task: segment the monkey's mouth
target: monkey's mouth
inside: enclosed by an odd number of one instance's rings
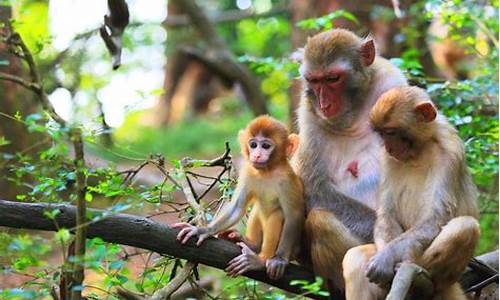
[[[257,169],[265,169],[267,166],[267,161],[265,162],[252,162],[252,166]]]
[[[332,101],[328,101],[328,102],[323,104],[320,102],[318,106],[319,110],[323,116],[327,119],[329,119],[335,117],[340,112],[341,108],[340,101],[334,101],[336,100]]]
[[[328,107],[319,108],[324,117],[329,118],[331,118],[335,116],[338,112],[339,111],[336,106],[332,105]]]

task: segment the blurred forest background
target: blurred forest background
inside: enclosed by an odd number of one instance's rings
[[[175,181],[186,179],[209,218],[231,194],[235,172],[225,167],[222,173],[212,168],[201,168],[201,173],[186,171],[181,158],[210,159],[224,153],[227,140],[237,167],[237,132],[257,114],[268,113],[295,128],[295,110],[300,97],[301,85],[293,52],[304,45],[307,37],[320,31],[338,27],[348,28],[362,36],[373,35],[378,52],[404,70],[412,84],[426,88],[441,110],[457,128],[466,145],[469,168],[480,191],[482,237],[476,255],[498,248],[498,0],[407,1],[315,0],[209,0],[205,1],[127,0],[130,19],[124,31],[120,67],[112,56],[99,32],[108,9],[106,0],[0,0],[0,199],[23,202],[76,203],[85,214],[85,206],[103,209],[104,215],[125,212],[147,216],[161,223],[191,219],[197,210],[186,202]],[[72,264],[73,235],[68,229],[60,228],[55,233],[0,227],[0,299],[50,299]],[[151,294],[168,283],[185,264],[178,259],[144,250],[106,243],[101,238],[87,239],[86,247],[84,295],[91,299],[115,299],[116,287],[123,287],[134,292]],[[200,273],[199,289],[186,285],[177,291],[179,299],[189,296],[217,299],[236,297],[282,299],[291,295],[244,277],[229,279],[221,271],[200,266],[195,273]],[[307,292],[320,293],[321,283],[303,285]],[[54,221],[61,211],[47,208],[46,217]],[[104,29],[107,33],[124,29],[120,26]],[[204,167],[199,161],[194,167]]]

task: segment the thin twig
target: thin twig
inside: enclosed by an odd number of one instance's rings
[[[392,285],[388,295],[387,294],[386,300],[398,300],[405,299],[409,289],[414,281],[417,277],[421,277],[423,280],[419,280],[421,291],[427,291],[432,294],[433,287],[430,275],[426,270],[419,266],[413,263],[405,262],[400,265],[399,269],[394,277]]]
[[[198,264],[192,262],[188,262],[182,269],[174,278],[174,279],[169,282],[169,284],[154,293],[148,300],[159,300],[168,299],[176,290],[180,288],[183,283],[187,280],[193,270]]]
[[[492,283],[498,283],[499,276],[500,275],[496,274],[481,282],[471,287],[464,292],[467,293],[480,291],[485,287]]]

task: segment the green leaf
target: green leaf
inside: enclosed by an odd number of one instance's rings
[[[88,202],[91,202],[93,198],[92,194],[90,192],[86,192],[85,196],[85,200]]]
[[[66,243],[67,242],[71,239],[71,234],[69,230],[64,228],[59,230],[56,233],[56,238],[61,241]]]
[[[40,52],[50,39],[49,29],[48,27],[49,23],[48,18],[48,2],[42,1],[23,1],[17,12],[16,22],[13,25],[15,29],[21,36],[31,51],[35,54]]]
[[[56,216],[60,214],[62,212],[58,209],[54,209],[51,211],[45,210],[44,212],[44,216],[45,216],[50,219],[53,220],[57,217]]]
[[[125,265],[125,261],[112,261],[114,262],[110,263],[109,268],[111,270],[115,270],[119,269]]]

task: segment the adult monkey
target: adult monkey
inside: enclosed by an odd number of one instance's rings
[[[299,134],[301,142],[294,161],[297,172],[304,182],[306,210],[307,214],[305,228],[307,239],[307,247],[315,273],[328,280],[331,288],[344,289],[342,270],[342,259],[348,249],[358,245],[373,241],[373,228],[375,220],[375,199],[379,178],[379,159],[378,154],[381,149],[381,142],[369,124],[369,112],[381,94],[394,87],[407,85],[406,79],[400,70],[383,58],[376,55],[373,41],[369,38],[365,40],[346,30],[336,29],[321,33],[309,38],[304,49],[300,72],[306,83],[298,113]]]

